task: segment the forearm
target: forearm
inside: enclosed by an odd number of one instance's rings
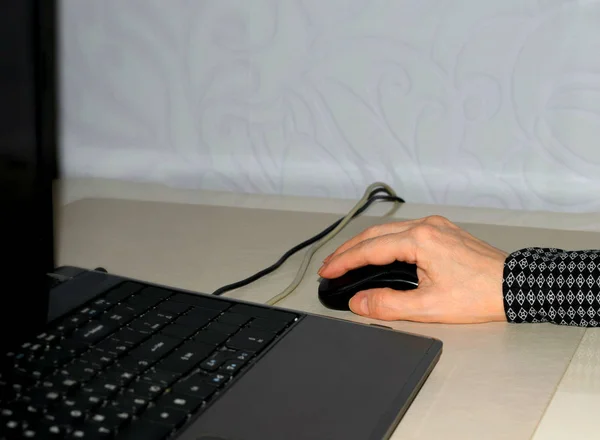
[[[510,254],[505,261],[503,283],[504,306],[507,320],[514,323],[531,322],[550,322],[558,324],[591,327],[600,326],[600,250],[571,251],[549,248],[525,248]]]

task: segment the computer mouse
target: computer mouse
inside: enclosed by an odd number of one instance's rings
[[[417,265],[398,261],[393,263],[385,265],[369,265],[349,271],[343,275],[337,278],[326,279],[324,278],[320,280],[318,291],[318,297],[321,303],[326,307],[330,309],[348,311],[350,299],[358,292],[375,288],[390,288],[396,290],[411,290],[418,287]]]

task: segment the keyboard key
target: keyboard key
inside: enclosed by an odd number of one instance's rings
[[[97,350],[91,350],[80,358],[81,361],[89,364],[93,368],[102,369],[114,362],[116,358],[113,356]]]
[[[231,359],[233,353],[226,351],[218,351],[200,364],[200,368],[206,371],[216,371],[223,364],[227,361]]]
[[[140,284],[132,282],[125,282],[112,290],[105,295],[104,299],[109,303],[114,305],[122,301],[141,290],[144,287]]]
[[[161,334],[171,336],[180,339],[186,339],[196,333],[197,329],[193,327],[179,324],[170,324],[165,327],[161,330]]]
[[[118,328],[119,324],[113,321],[98,321],[94,320],[89,322],[79,329],[74,332],[72,337],[76,340],[89,344],[94,344],[108,336]]]
[[[168,357],[157,365],[158,368],[168,371],[183,374],[189,371],[197,365],[214,350],[213,346],[192,341],[188,341]]]
[[[177,380],[180,376],[180,374],[156,368],[152,368],[144,373],[139,379],[150,383],[154,383],[163,387],[168,387]]]
[[[219,369],[225,373],[232,375],[238,372],[244,364],[245,362],[238,360],[230,360],[226,362]]]
[[[157,307],[157,309],[167,313],[171,313],[177,315],[179,315],[189,310],[191,306],[180,302],[176,302],[171,300],[164,301],[166,302],[160,303]]]
[[[235,349],[244,350],[254,352],[258,352],[264,348],[274,337],[272,333],[250,328],[243,328],[240,332],[233,336],[227,344],[228,347]]]
[[[127,413],[133,415],[137,415],[146,408],[149,402],[148,400],[135,396],[132,394],[126,394],[115,397],[117,398],[111,402],[110,408],[115,410],[119,412]]]
[[[121,342],[121,341],[110,338],[99,343],[95,348],[97,350],[116,357],[120,356],[130,350],[130,346]]]
[[[250,316],[254,318],[263,318],[281,321],[288,323],[290,323],[295,320],[297,316],[292,313],[260,307],[243,304],[236,304],[228,311],[231,313],[238,313],[244,315]]]
[[[248,327],[251,328],[262,330],[276,334],[280,333],[282,331],[286,328],[288,324],[286,321],[270,319],[266,318],[256,318],[250,323]]]
[[[109,314],[115,314],[126,317],[132,317],[137,314],[142,313],[142,311],[140,311],[133,306],[128,303],[121,303],[110,310]]]
[[[166,355],[181,343],[181,340],[164,335],[155,335],[131,352],[131,356],[138,359],[157,360]]]
[[[163,395],[157,402],[157,406],[178,409],[188,413],[194,412],[202,403],[202,399],[197,398],[174,392]]]
[[[144,315],[132,321],[128,326],[132,329],[141,333],[148,335],[156,332],[160,330],[167,322],[163,320],[155,320],[147,319]]]
[[[229,334],[217,332],[206,330],[202,330],[194,337],[194,341],[203,343],[215,346],[217,346],[225,342],[229,338]]]
[[[68,378],[77,381],[86,381],[90,379],[95,375],[98,370],[96,367],[92,366],[88,363],[84,362],[80,360],[76,360],[73,364],[68,365],[58,371],[57,376],[62,378],[61,381]]]
[[[229,308],[231,305],[228,301],[208,298],[200,295],[190,294],[183,294],[179,293],[170,298],[173,301],[180,302],[201,308],[210,309],[222,312]]]
[[[161,327],[166,325],[176,317],[175,315],[162,312],[158,310],[152,310],[145,314],[144,317],[145,320],[151,323],[159,324]]]
[[[229,374],[219,373],[212,373],[207,376],[207,378],[208,382],[214,385],[220,386],[227,382],[230,378],[231,377]]]
[[[203,314],[194,313],[181,316],[173,322],[179,325],[187,326],[193,328],[194,330],[198,330],[204,327],[211,322],[213,318],[212,314]]]
[[[136,295],[128,300],[126,304],[131,307],[135,310],[137,314],[143,313],[150,309],[160,302],[161,302],[161,298],[150,298],[144,297],[140,295]]]
[[[172,291],[162,288],[152,286],[148,286],[143,289],[139,294],[139,296],[156,299],[166,300],[173,295]]]
[[[228,324],[240,327],[244,326],[251,318],[249,316],[240,314],[238,313],[234,313],[226,312],[218,318],[216,322]]]
[[[79,426],[72,431],[68,439],[97,440],[108,439],[112,437],[112,430],[104,426],[99,426],[92,424],[87,425]]]
[[[142,419],[147,420],[158,423],[162,425],[165,425],[173,429],[178,427],[184,423],[187,417],[187,413],[180,410],[167,407],[157,406],[150,409],[143,415]]]
[[[114,408],[110,407],[105,407],[98,410],[90,415],[90,422],[99,426],[103,426],[111,430],[119,429],[123,425],[131,420],[132,414],[128,412],[120,411]]]
[[[130,345],[135,345],[140,343],[149,336],[148,335],[131,329],[132,328],[123,328],[113,335],[113,339],[118,340],[125,344]]]
[[[131,394],[135,396],[150,400],[152,400],[159,395],[162,394],[165,388],[155,383],[148,382],[144,381],[140,381],[132,384],[125,392],[125,394]]]
[[[224,323],[214,322],[206,326],[206,330],[231,335],[235,333],[239,330],[239,327],[234,325]]]
[[[180,382],[173,386],[173,391],[177,393],[192,397],[197,399],[204,400],[208,399],[218,388],[214,385],[208,382],[206,377],[201,375],[194,375]]]
[[[127,371],[134,373],[139,374],[143,372],[152,366],[156,362],[152,360],[142,359],[138,359],[130,356],[126,356],[118,361],[118,366]]]

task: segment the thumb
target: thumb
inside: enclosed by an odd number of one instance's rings
[[[424,301],[423,289],[419,288],[411,290],[403,291],[394,290],[389,288],[380,288],[378,289],[372,289],[359,292],[349,301],[349,306],[352,312],[362,316],[383,320],[417,320],[427,314]]]

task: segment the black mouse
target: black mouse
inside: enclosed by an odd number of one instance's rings
[[[390,288],[396,290],[411,290],[418,287],[418,282],[417,269],[416,265],[397,261],[393,263],[385,265],[370,265],[352,270],[337,278],[327,279],[323,278],[320,282],[318,292],[318,297],[321,303],[329,309],[349,311],[349,301],[354,295],[360,291],[376,288]]]

